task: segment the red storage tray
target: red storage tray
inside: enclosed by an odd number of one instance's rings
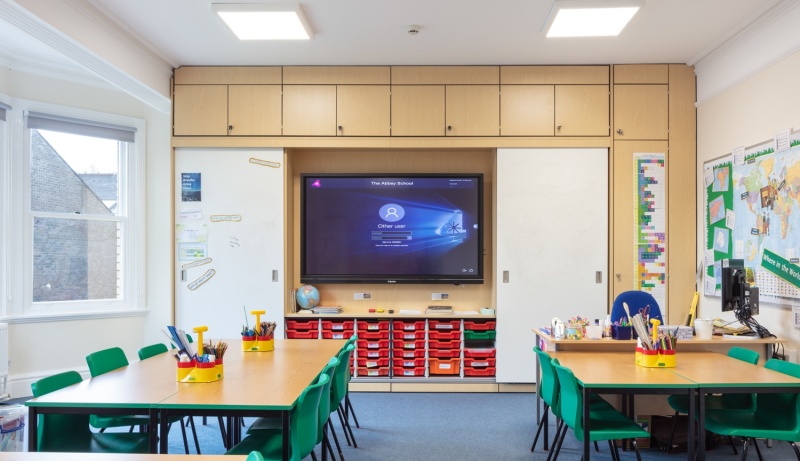
[[[430,357],[441,358],[453,358],[460,357],[460,349],[429,349],[428,354]]]
[[[465,371],[467,367],[478,368],[495,367],[496,358],[465,358],[464,361]]]
[[[428,343],[429,349],[459,349],[461,346],[461,340],[451,340],[447,341],[435,340],[429,340]]]
[[[390,333],[388,330],[380,330],[376,331],[372,331],[368,332],[364,331],[360,331],[357,333],[359,339],[370,340],[374,340],[389,339]]]
[[[400,350],[409,350],[409,349],[413,350],[420,349],[424,350],[425,346],[425,340],[404,341],[402,340],[393,340],[393,347],[395,351]]]
[[[406,340],[425,339],[425,330],[407,331],[398,331],[396,330],[392,332],[392,337],[397,340]]]
[[[496,326],[496,320],[478,320],[474,321],[464,320],[464,330],[481,331],[494,330]]]
[[[366,349],[370,350],[379,349],[388,349],[390,344],[390,340],[368,340],[359,339],[357,342],[357,347],[360,349]]]
[[[342,331],[347,330],[351,331],[351,336],[354,329],[354,321],[352,320],[341,321],[325,320],[321,320],[322,331]]]
[[[429,322],[429,330],[460,330],[460,320],[445,320],[447,321],[431,319]]]
[[[357,325],[357,329],[359,332],[370,331],[380,331],[389,329],[389,321],[387,320],[372,321],[358,320]]]
[[[430,340],[452,340],[461,338],[461,331],[457,330],[443,331],[431,330],[427,333]]]
[[[364,358],[373,359],[383,357],[389,357],[389,348],[373,349],[362,349],[358,348],[357,351],[357,356],[360,358]]]
[[[464,356],[471,358],[484,358],[495,357],[496,352],[496,348],[464,348]]]
[[[393,321],[393,329],[396,331],[402,330],[403,331],[408,331],[425,330],[425,320],[420,320],[418,321]]]
[[[308,320],[302,320],[286,319],[286,328],[296,330],[311,330],[309,329],[317,330],[318,326],[318,319]]]
[[[349,339],[353,334],[353,330],[335,331],[328,331],[322,330],[322,339]]]
[[[393,357],[398,358],[406,358],[425,357],[425,348],[414,349],[410,349],[402,350],[395,348],[393,351]]]
[[[295,330],[287,329],[285,333],[287,339],[318,339],[318,332],[316,329],[312,330]]]
[[[360,358],[360,356],[357,360],[359,368],[368,368],[372,369],[373,368],[386,367],[390,365],[390,361],[388,357],[384,358],[370,359],[372,358]]]
[[[445,359],[429,358],[429,374],[458,375],[460,371],[460,358]]]
[[[364,368],[358,367],[357,372],[359,377],[370,377],[389,376],[389,370],[391,370],[387,367],[383,368]]]
[[[397,367],[393,367],[393,377],[407,377],[420,376],[424,376],[425,372],[424,366],[422,367],[409,368]]]
[[[495,367],[476,368],[464,367],[464,376],[475,377],[480,376],[487,377],[496,375]]]
[[[407,368],[412,367],[414,368],[419,367],[425,367],[425,361],[424,357],[398,358],[392,358],[392,364],[394,368],[403,367]]]

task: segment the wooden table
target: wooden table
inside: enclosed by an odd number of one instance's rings
[[[800,379],[735,359],[724,354],[709,352],[684,352],[677,355],[677,366],[673,368],[648,368],[635,365],[633,353],[607,352],[600,354],[594,352],[560,351],[548,353],[553,357],[558,358],[560,363],[573,371],[584,392],[584,421],[589,421],[589,395],[595,392],[618,393],[644,393],[665,394],[686,393],[689,399],[688,456],[689,461],[694,459],[694,423],[698,423],[698,437],[697,460],[705,460],[705,398],[707,394],[726,392],[800,392]],[[590,425],[584,424],[584,459],[589,460],[590,454],[588,433]]]
[[[158,417],[162,421],[160,445],[160,453],[167,453],[168,415],[223,415],[229,417],[258,416],[279,413],[283,421],[283,460],[289,460],[289,415],[302,391],[312,382],[332,357],[336,355],[345,344],[345,340],[328,340],[276,339],[274,352],[241,352],[241,340],[228,340],[229,347],[224,357],[224,378],[210,383],[181,383],[176,380],[176,363],[171,354],[163,354],[90,379],[64,389],[27,401],[29,408],[29,451],[36,451],[38,413],[93,414],[147,414],[150,418],[150,453],[158,452]],[[236,424],[233,438],[238,436],[241,428]]]
[[[583,391],[584,449],[583,460],[589,461],[591,455],[589,434],[590,426],[589,408],[590,394],[594,393],[633,394],[686,394],[690,404],[690,412],[688,434],[688,460],[694,460],[694,407],[696,383],[674,372],[675,369],[641,367],[635,364],[634,352],[604,352],[599,354],[595,352],[560,351],[548,353],[553,357],[558,359],[560,364],[572,370]],[[633,413],[633,408],[629,408],[629,413]],[[684,359],[682,354],[678,363]]]

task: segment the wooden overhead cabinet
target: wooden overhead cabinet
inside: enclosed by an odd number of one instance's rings
[[[446,85],[445,92],[446,136],[499,136],[499,85]]]
[[[175,85],[173,96],[174,110],[173,128],[175,136],[226,136],[228,132],[227,103],[227,85]]]
[[[338,85],[337,90],[337,136],[390,136],[390,87],[386,85]]]
[[[609,120],[609,85],[555,85],[555,136],[608,136],[610,127]]]
[[[392,85],[391,90],[391,136],[445,136],[445,85]]]
[[[554,136],[555,102],[555,85],[501,85],[500,113],[501,127],[501,136]]]
[[[287,136],[336,136],[336,85],[284,85],[283,134]]]
[[[670,87],[666,84],[660,85],[633,85],[619,84],[614,86],[614,105],[615,109],[614,128],[614,140],[665,140],[669,138],[668,127],[669,103],[668,99]]]

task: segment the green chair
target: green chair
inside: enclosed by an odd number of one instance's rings
[[[92,452],[115,453],[147,453],[149,449],[148,433],[95,433],[90,430],[89,421],[89,415],[55,414],[40,414],[38,418],[37,443],[37,450],[48,452]],[[81,375],[74,371],[69,371],[47,377],[35,382],[31,385],[33,397],[39,397],[81,382]]]
[[[705,402],[706,409],[720,409],[746,411],[753,411],[755,401],[752,394],[723,394],[719,395],[710,395],[706,397]],[[670,434],[667,445],[667,452],[671,451],[673,439],[677,424],[678,414],[688,414],[688,396],[676,394],[668,396],[667,401],[670,406],[676,412],[673,416]],[[760,358],[760,354],[752,350],[740,347],[731,347],[726,355],[751,364],[757,364]],[[735,454],[739,453],[738,452],[731,436],[729,438],[730,444]]]
[[[351,401],[349,397],[349,384],[345,397],[345,407],[344,412],[345,420],[349,421],[351,414],[357,428],[360,428],[360,426],[354,411]],[[358,338],[357,334],[353,334],[348,340],[343,348],[346,348],[349,344],[354,346]]]
[[[96,377],[114,370],[127,366],[129,363],[122,349],[118,347],[114,347],[92,353],[86,356],[86,360],[90,373],[91,377]],[[130,415],[114,416],[90,415],[90,422],[91,425],[103,432],[108,428],[115,427],[123,427],[130,426],[132,432],[134,426],[139,426],[143,427],[149,425],[149,418],[145,415]]]
[[[557,430],[556,436],[558,441],[554,451],[554,460],[556,459],[564,440],[568,428],[572,428],[576,439],[584,442],[583,395],[576,379],[571,370],[558,364],[556,359],[551,359],[559,381],[559,402],[561,417],[564,424],[561,433]],[[619,459],[619,454],[613,441],[619,439],[630,439],[638,460],[641,461],[641,455],[635,438],[647,438],[651,435],[635,422],[623,414],[615,410],[604,410],[595,412],[590,411],[589,434],[590,441],[607,441],[612,454],[612,459]]]
[[[259,451],[252,451],[247,457],[245,461],[264,461],[264,458]]]
[[[169,350],[165,344],[161,343],[157,343],[140,348],[137,352],[139,359],[144,360],[165,353]],[[180,422],[181,430],[186,454],[190,454],[188,442],[186,434],[186,425],[184,422],[183,417],[171,417],[169,421],[170,427],[173,422]],[[201,454],[195,426],[193,419],[190,415],[188,418],[188,424],[191,425],[192,433],[197,455]]]
[[[317,444],[321,444],[321,450],[328,449],[331,459],[335,459],[333,449],[327,436],[327,432],[330,416],[330,403],[331,387],[336,369],[340,360],[336,357],[332,357],[320,374],[328,376],[328,382],[323,385],[318,412],[318,423]],[[263,430],[279,430],[282,423],[280,417],[263,417],[258,419],[247,429],[247,434]],[[316,461],[316,454],[312,451],[311,456],[314,461]]]
[[[543,351],[536,345],[533,349],[537,357],[540,367],[540,378],[537,384],[537,395],[544,401],[544,411],[540,419],[531,449],[533,453],[542,429],[548,427],[548,414],[550,410],[559,421],[558,428],[560,429],[562,424],[560,420],[559,401],[559,394],[560,390],[559,385],[558,378],[553,367],[553,360],[550,355]],[[599,396],[592,394],[591,411],[597,412],[609,410],[615,411],[612,405],[607,402]],[[543,449],[547,451],[547,441],[545,437],[543,440]],[[599,451],[597,444],[595,443],[596,450]]]
[[[312,452],[317,443],[318,422],[319,418],[318,412],[324,385],[329,382],[329,377],[325,374],[321,374],[316,382],[305,389],[301,394],[290,416],[289,452],[291,461],[300,461]],[[239,443],[230,449],[226,454],[248,454],[254,451],[259,451],[265,460],[282,460],[282,443],[283,435],[281,429],[265,429],[251,432]]]
[[[755,438],[763,438],[789,442],[794,450],[796,457],[800,461],[800,451],[795,443],[800,440],[800,393],[757,393],[755,397],[754,409],[750,411],[723,409],[707,409],[704,422],[706,429],[720,435],[732,437],[742,437],[744,440],[742,460],[746,460],[748,449],[748,440],[752,440],[758,454],[759,461],[762,457]],[[776,359],[770,359],[765,364],[766,368],[795,377],[800,379],[800,365]]]
[[[336,368],[334,375],[331,393],[330,406],[331,413],[336,412],[345,435],[347,443],[357,449],[357,444],[348,421],[344,416],[344,412],[345,400],[351,376],[350,369],[350,357],[355,348],[354,344],[349,344],[344,346],[337,356],[339,363]],[[344,456],[332,423],[328,425],[339,453],[340,460],[344,461]]]

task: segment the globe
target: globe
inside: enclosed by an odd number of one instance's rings
[[[319,291],[314,286],[308,285],[303,285],[298,288],[296,294],[296,300],[299,307],[303,309],[312,309],[319,303],[320,299]]]

